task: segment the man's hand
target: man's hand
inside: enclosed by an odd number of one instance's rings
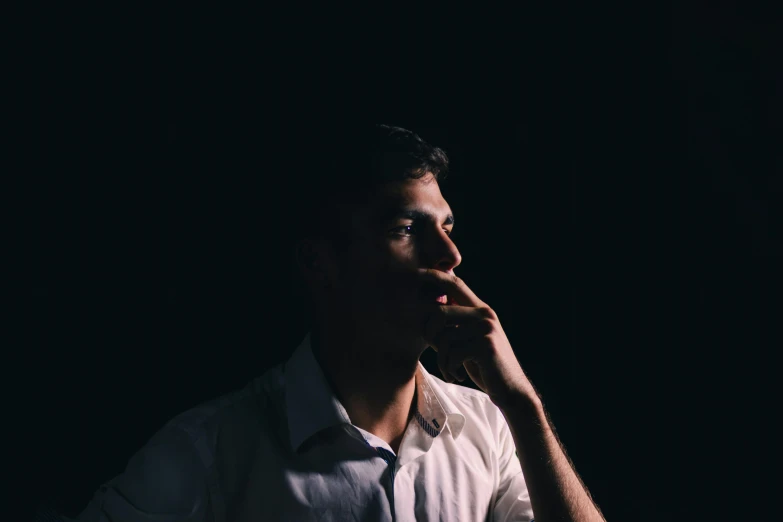
[[[571,520],[577,522],[606,522],[570,463],[545,415],[542,403],[520,366],[495,312],[475,295],[464,282],[453,274],[431,269],[421,269],[421,277],[437,285],[450,297],[448,305],[432,304],[424,331],[424,337],[438,353],[438,364],[445,379],[451,382],[456,378],[461,381],[468,375],[502,411],[511,430],[536,519],[542,521]]]
[[[488,394],[495,404],[501,407],[512,399],[525,398],[535,402],[540,399],[525,375],[501,326],[496,313],[473,293],[463,281],[453,274],[433,269],[419,269],[420,276],[427,281],[435,284],[449,296],[449,305],[434,305],[424,328],[424,337],[438,353],[438,364],[446,382],[463,381],[468,375],[481,390]]]

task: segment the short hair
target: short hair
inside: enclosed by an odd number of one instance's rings
[[[305,159],[309,171],[304,179],[299,178],[297,214],[294,235],[296,240],[318,237],[331,239],[338,247],[347,246],[351,239],[344,227],[351,209],[367,200],[376,188],[387,183],[409,179],[421,179],[430,172],[438,182],[448,175],[449,159],[443,150],[428,143],[412,131],[399,127],[381,124],[371,126],[338,127],[322,130],[319,136],[302,152],[311,156]]]

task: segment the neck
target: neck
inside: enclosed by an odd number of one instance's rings
[[[313,353],[338,399],[346,410],[353,424],[385,440],[396,453],[403,434],[414,411],[413,405],[416,398],[415,380],[420,352],[417,356],[414,351],[388,346],[377,338],[354,329],[346,330],[320,327],[314,330],[311,337]]]

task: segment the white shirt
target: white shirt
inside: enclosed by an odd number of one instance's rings
[[[94,522],[235,522],[332,520],[337,521],[531,521],[534,515],[510,430],[501,412],[483,392],[446,382],[429,374],[420,362],[416,373],[417,409],[408,425],[396,455],[385,441],[352,424],[346,411],[334,395],[312,352],[308,334],[288,361],[269,370],[244,388],[172,418],[129,462],[125,472],[102,486],[78,520]]]

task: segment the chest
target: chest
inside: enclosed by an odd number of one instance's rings
[[[437,446],[401,466],[394,458],[367,447],[356,446],[349,443],[313,448],[305,455],[286,458],[280,454],[274,455],[259,453],[236,494],[229,510],[229,520],[243,521],[272,520],[409,521],[440,520],[486,520],[490,512],[495,488],[491,471],[483,468],[480,460]]]

